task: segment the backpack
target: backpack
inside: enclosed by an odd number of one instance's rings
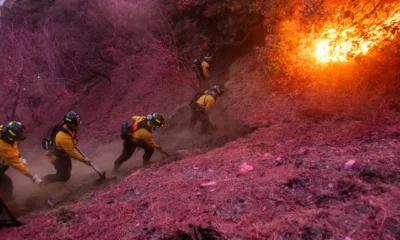
[[[72,136],[70,132],[62,127],[62,125],[53,125],[55,126],[51,127],[46,135],[42,140],[42,148],[45,150],[55,151],[55,139],[58,132],[63,132],[72,137],[70,138],[76,139],[76,134],[74,138],[74,136]]]
[[[126,140],[128,140],[133,132],[133,128],[131,124],[130,126],[126,121],[124,121],[121,126],[121,139]]]
[[[2,174],[3,174],[9,169],[10,165],[6,164],[4,160],[2,161],[4,162],[0,163],[0,177],[1,175]]]
[[[191,105],[197,101],[200,97],[206,94],[206,92],[197,92],[195,96],[193,98],[189,103],[189,105]]]
[[[216,98],[216,96],[215,96],[210,93],[211,92],[207,90],[207,91],[200,92],[196,93],[196,94],[193,99],[189,102],[189,105],[193,105],[191,104],[196,103],[199,98],[204,95],[209,95],[213,97],[215,100]]]
[[[51,127],[46,135],[42,140],[42,148],[45,150],[53,150],[54,148],[55,142],[55,138],[57,134],[60,130],[60,126],[58,125],[53,125],[55,126]]]
[[[193,71],[197,71],[201,72],[202,71],[201,67],[201,63],[202,61],[200,57],[199,59],[197,59],[193,61],[193,65],[192,69]]]
[[[142,128],[144,128],[150,132],[152,132],[152,129],[148,127],[148,125],[147,124],[149,120],[146,118],[144,118],[144,119],[138,122],[135,122],[134,126],[133,124],[133,132],[134,132]]]
[[[147,125],[148,120],[146,118],[138,122],[134,122],[136,123],[132,125],[129,125],[125,120],[122,124],[121,127],[121,139],[126,140],[130,139],[133,133],[141,128],[144,128],[150,132],[152,132],[151,127],[150,129]]]
[[[201,79],[204,80],[205,78],[205,76],[203,72],[202,66],[201,66],[203,61],[206,61],[202,58],[199,58],[199,59],[194,60],[192,69],[193,71],[198,73]],[[210,64],[210,68],[211,70],[211,66]]]

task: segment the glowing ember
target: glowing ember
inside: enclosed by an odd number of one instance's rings
[[[331,28],[323,33],[321,38],[317,41],[315,53],[318,61],[325,63],[328,62],[346,62],[360,55],[364,55],[372,48],[379,45],[384,41],[389,39],[393,39],[399,30],[400,16],[400,8],[396,8],[389,16],[386,20],[382,19],[376,19],[366,26],[360,27],[360,25],[350,26],[346,28],[342,28],[342,30]]]

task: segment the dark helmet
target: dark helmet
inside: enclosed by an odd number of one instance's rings
[[[25,126],[21,123],[16,121],[13,121],[6,123],[4,127],[3,125],[2,136],[3,136],[7,138],[8,140],[13,141],[22,141],[26,139],[26,137],[24,133],[25,131]]]
[[[212,61],[213,57],[211,54],[207,53],[203,58],[204,60],[209,62]]]
[[[163,127],[165,119],[164,118],[161,114],[157,113],[152,113],[154,114],[149,114],[147,117],[147,119],[154,125],[152,126],[159,127]]]
[[[218,85],[216,85],[212,87],[211,91],[215,92],[216,93],[220,96],[222,96],[224,92],[224,89]]]
[[[71,111],[70,110],[63,118],[63,123],[70,127],[76,127],[80,125],[81,124],[81,120],[80,118],[75,112]]]

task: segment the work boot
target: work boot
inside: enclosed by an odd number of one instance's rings
[[[203,135],[206,134],[210,135],[210,133],[211,125],[203,125],[203,126],[200,133]]]
[[[143,160],[143,165],[144,167],[148,167],[152,164],[150,164],[150,160]]]
[[[118,173],[119,171],[120,166],[119,166],[115,164],[114,163],[113,172],[114,173]]]
[[[217,133],[219,129],[216,125],[212,124],[211,124],[208,131],[209,133],[213,134]]]

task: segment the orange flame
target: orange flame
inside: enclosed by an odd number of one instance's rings
[[[374,47],[382,44],[386,40],[393,39],[397,33],[400,22],[400,8],[397,8],[391,13],[387,19],[374,20],[369,26],[364,29],[360,29],[360,26],[349,26],[343,30],[338,30],[334,28],[330,28],[323,33],[321,38],[316,41],[316,48],[315,53],[317,60],[324,63],[331,62],[347,62],[357,56],[362,55],[366,55],[369,50]]]

